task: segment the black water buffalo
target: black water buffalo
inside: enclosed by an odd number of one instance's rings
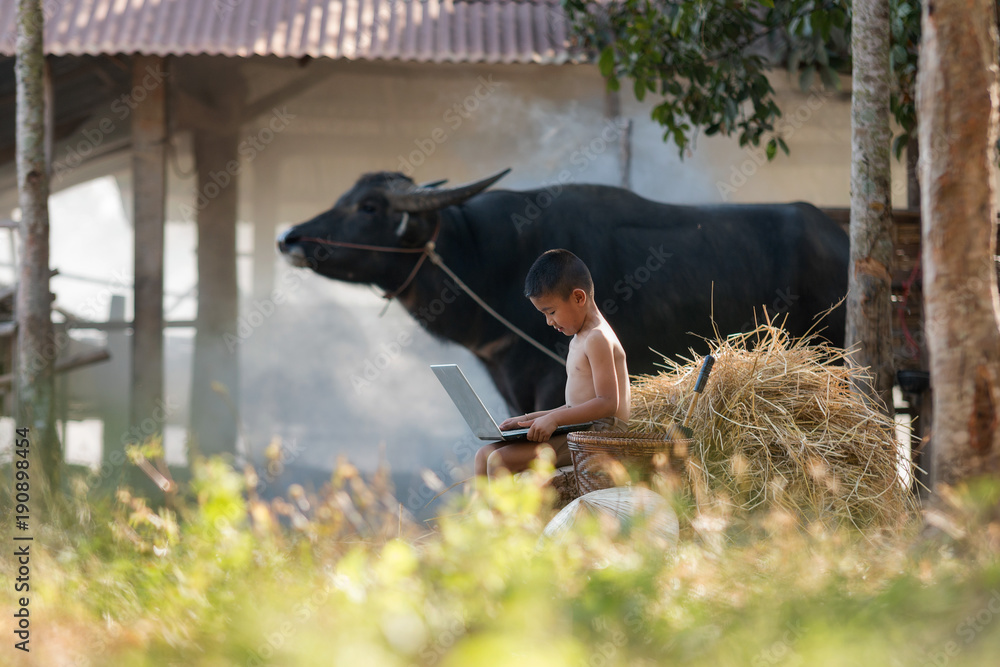
[[[331,279],[376,285],[394,295],[431,334],[460,343],[485,363],[499,390],[515,412],[555,407],[563,402],[564,368],[499,323],[419,251],[431,240],[444,263],[493,308],[550,349],[565,353],[568,339],[551,328],[523,295],[523,280],[530,265],[544,251],[558,246],[573,251],[588,265],[594,278],[597,302],[620,337],[632,374],[652,371],[660,357],[651,350],[673,355],[704,346],[699,336],[714,338],[712,316],[721,335],[748,330],[764,311],[781,316],[789,333],[799,337],[816,325],[815,319],[847,293],[848,236],[838,225],[810,204],[683,206],[655,203],[618,187],[562,184],[530,191],[483,191],[507,172],[458,188],[419,187],[401,173],[382,172],[365,175],[329,210],[280,234],[277,247],[294,265],[305,266]],[[818,325],[836,346],[844,341],[844,309],[841,305]]]

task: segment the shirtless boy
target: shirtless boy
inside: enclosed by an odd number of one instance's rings
[[[515,473],[525,470],[545,446],[555,450],[555,467],[571,464],[571,459],[565,435],[552,436],[557,426],[592,421],[594,431],[624,430],[630,414],[630,391],[625,353],[616,335],[595,304],[593,282],[588,268],[577,256],[567,250],[557,249],[546,252],[537,259],[528,272],[525,283],[525,294],[546,319],[546,323],[571,338],[567,360],[566,404],[560,407],[508,418],[500,426],[501,430],[528,427],[527,441],[486,444],[478,450],[475,460],[475,474],[494,477],[501,468]]]

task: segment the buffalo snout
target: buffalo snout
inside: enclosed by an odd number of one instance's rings
[[[277,237],[276,242],[278,251],[292,264],[296,266],[303,267],[307,265],[305,253],[299,242],[300,238],[293,227],[284,231]]]

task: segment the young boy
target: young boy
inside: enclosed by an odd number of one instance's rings
[[[500,426],[501,430],[529,427],[527,442],[503,442],[484,445],[478,450],[475,461],[475,474],[493,477],[502,468],[514,473],[526,470],[544,446],[555,450],[555,467],[571,464],[571,459],[565,435],[552,436],[557,426],[592,421],[594,431],[624,430],[630,414],[630,390],[625,353],[616,335],[595,304],[593,282],[588,268],[577,256],[567,250],[555,249],[546,252],[537,259],[528,272],[525,283],[525,295],[546,318],[546,323],[571,338],[567,360],[566,404],[561,407],[508,418]]]

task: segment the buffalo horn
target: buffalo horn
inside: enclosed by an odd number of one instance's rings
[[[421,184],[417,187],[422,188],[437,188],[442,185],[446,183],[448,179],[441,179]]]
[[[509,168],[476,182],[452,188],[430,189],[425,189],[414,187],[404,190],[390,190],[387,195],[391,204],[396,210],[414,213],[425,212],[435,210],[462,202],[484,190],[510,172]]]

